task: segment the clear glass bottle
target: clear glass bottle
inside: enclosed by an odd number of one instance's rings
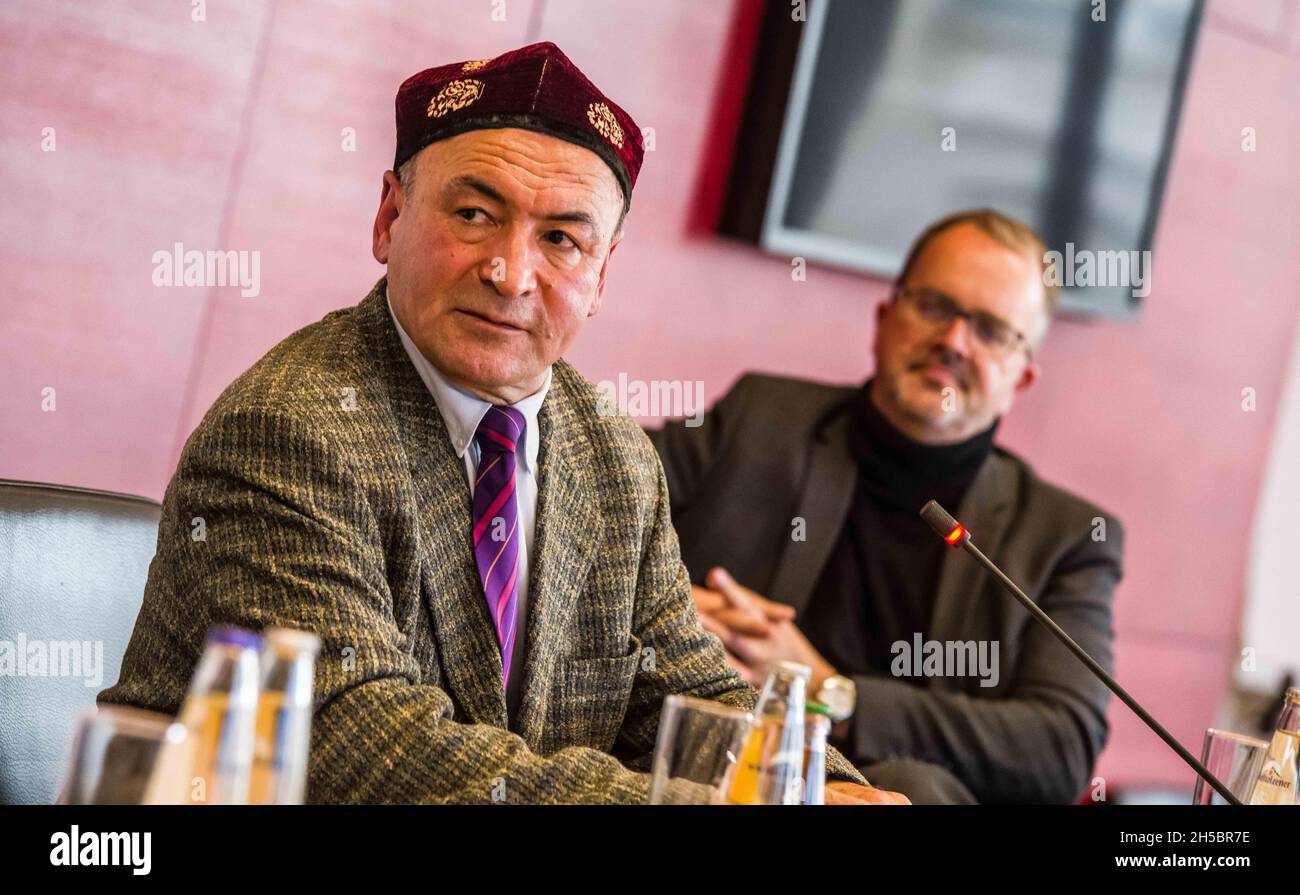
[[[271,628],[263,631],[262,674],[258,704],[249,800],[250,804],[302,804],[306,790],[313,697],[314,660],[319,651],[319,639],[311,633],[287,628]]]
[[[256,708],[259,689],[259,652],[263,638],[252,632],[231,626],[217,626],[209,630],[205,646],[178,718],[186,733],[184,740],[160,754],[147,791],[145,802],[172,804],[246,804],[252,763]]]
[[[827,742],[832,725],[831,708],[820,702],[808,701],[805,719],[804,786],[802,805],[825,805],[825,767]]]
[[[1300,777],[1300,688],[1291,687],[1287,690],[1282,710],[1250,800],[1251,805],[1295,805],[1300,803],[1297,797],[1297,784]]]
[[[804,739],[805,691],[812,671],[806,666],[791,662],[780,662],[771,671],[760,693],[755,710],[755,722],[739,758],[728,799],[732,804],[800,804],[802,796]]]

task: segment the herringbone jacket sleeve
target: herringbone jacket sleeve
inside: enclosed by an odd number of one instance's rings
[[[648,545],[642,561],[638,583],[636,629],[644,658],[620,736],[619,746],[633,756],[627,763],[634,767],[648,767],[664,697],[678,692],[753,710],[757,694],[728,663],[720,640],[699,626],[691,593],[689,575],[680,558],[678,541],[671,522],[667,481],[653,451],[646,460],[657,469],[657,498],[653,505],[654,518],[648,523]],[[828,746],[826,764],[828,779],[845,780],[865,785],[867,781],[837,750]]]
[[[640,642],[643,657],[616,749],[634,766],[647,765],[653,749],[663,699],[670,694],[681,694],[719,701],[751,711],[757,696],[745,680],[729,666],[719,640],[699,626],[692,600],[688,575],[680,558],[676,536],[671,524],[666,481],[652,450],[645,459],[656,471],[657,497],[650,503],[652,517],[646,521],[646,543],[638,575],[634,632]]]

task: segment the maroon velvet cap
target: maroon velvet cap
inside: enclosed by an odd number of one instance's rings
[[[461,62],[428,69],[405,80],[395,97],[397,141],[394,171],[426,145],[470,130],[518,127],[555,136],[593,151],[610,166],[623,190],[625,211],[645,154],[640,130],[629,114],[599,91],[553,42],[539,42],[489,59]]]

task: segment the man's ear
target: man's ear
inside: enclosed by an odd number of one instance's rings
[[[887,298],[879,301],[876,307],[876,315],[875,328],[873,336],[873,355],[877,365],[879,365],[880,353],[882,334],[886,321],[891,309],[891,301]]]
[[[1026,364],[1015,386],[1015,393],[1020,394],[1026,391],[1037,382],[1041,374],[1041,369],[1036,360],[1030,360]]]
[[[404,199],[403,189],[394,171],[390,170],[383,173],[380,204],[374,224],[372,236],[372,254],[379,263],[387,265],[391,243],[391,228],[402,210]]]
[[[607,266],[609,259],[621,241],[623,234],[621,228],[611,241],[610,247],[602,263],[595,298],[586,315],[590,318],[596,314],[602,302],[606,279]]]

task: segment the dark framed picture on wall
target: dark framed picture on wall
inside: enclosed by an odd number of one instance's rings
[[[974,3],[957,0],[811,0],[801,21],[784,2],[766,4],[738,151],[722,220],[723,231],[755,242],[765,250],[889,278],[898,274],[911,233],[952,209],[993,205],[1034,225],[1055,253],[1065,311],[1121,317],[1136,313],[1150,286],[1150,266],[1162,195],[1202,4],[1199,0],[1149,0],[1092,4],[1082,0],[990,0]]]

